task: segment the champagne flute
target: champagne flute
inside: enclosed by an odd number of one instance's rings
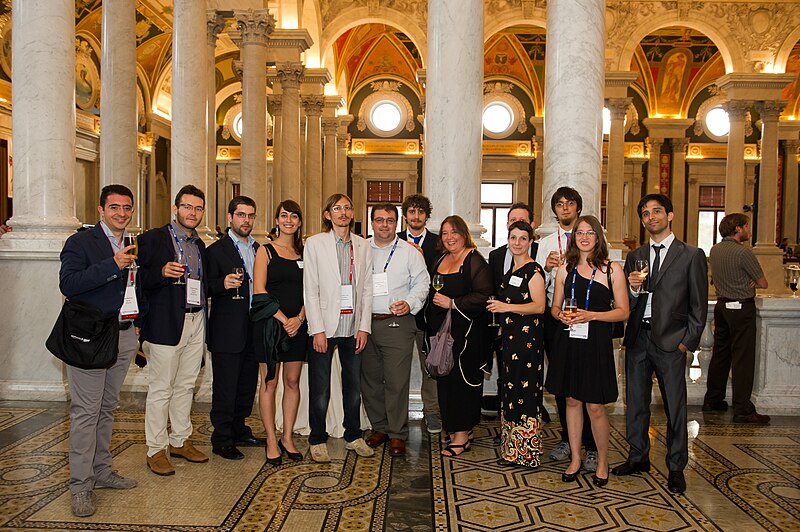
[[[644,286],[647,276],[649,272],[649,261],[647,260],[640,259],[635,261],[635,271],[637,271],[642,279],[642,285],[632,291],[636,294],[643,294],[648,293]]]
[[[187,263],[185,254],[181,250],[177,250],[175,258],[175,262],[179,263],[182,267],[185,274],[187,267]],[[185,285],[186,283],[181,276],[174,281],[173,285]]]
[[[437,273],[433,276],[432,285],[434,289],[437,293],[443,288],[444,284],[444,279],[442,275]]]
[[[126,252],[126,253],[134,256],[138,256],[138,242],[135,236],[126,233],[123,237],[123,247],[133,246],[134,247]],[[132,271],[136,271],[138,268],[135,258],[129,267]]]
[[[493,313],[492,311],[492,322],[488,325],[491,327],[498,327],[501,325],[496,322],[494,311]],[[496,300],[496,296],[492,295],[488,297],[488,301],[492,301]]]
[[[574,317],[577,313],[577,299],[570,297],[566,297],[564,301],[564,306],[563,311],[566,316],[570,318]],[[571,326],[567,326],[564,330],[571,330]]]
[[[391,307],[395,304],[400,301],[400,298],[399,298],[395,296],[391,296],[390,299],[389,311],[393,313]],[[400,326],[400,324],[396,322],[396,316],[391,319],[393,320],[388,324],[388,327],[393,328],[401,327]]]
[[[234,267],[232,273],[238,277],[242,282],[244,278],[244,268],[240,267]],[[239,288],[237,285],[236,290],[236,295],[231,298],[234,300],[242,300],[244,296],[241,296],[239,292]]]

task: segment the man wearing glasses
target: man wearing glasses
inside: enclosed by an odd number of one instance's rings
[[[210,418],[214,428],[211,438],[214,454],[230,460],[244,459],[244,455],[236,446],[264,446],[267,441],[253,436],[252,431],[244,422],[252,411],[258,378],[258,364],[252,338],[252,323],[248,317],[252,295],[253,269],[256,251],[259,245],[250,234],[256,218],[256,202],[247,196],[237,196],[229,202],[227,219],[230,227],[224,237],[208,247],[207,254],[208,272],[206,276],[211,303],[207,345],[212,354],[213,388]]]
[[[189,439],[192,432],[191,413],[194,385],[201,366],[204,350],[207,288],[205,281],[206,272],[205,247],[196,230],[204,215],[204,192],[192,185],[186,185],[179,190],[172,208],[174,219],[171,223],[143,234],[139,238],[139,256],[141,284],[149,305],[141,330],[141,338],[149,349],[148,360],[149,375],[145,417],[145,425],[148,467],[157,475],[173,475],[175,471],[167,456],[180,457],[195,463],[208,462],[208,457],[194,447]],[[166,430],[169,421],[171,432]]]
[[[371,333],[373,288],[372,283],[372,249],[367,241],[351,232],[354,221],[352,202],[348,196],[338,193],[328,198],[322,213],[323,232],[307,239],[304,252],[303,292],[309,334],[313,339],[313,348],[308,356],[309,382],[309,418],[311,429],[309,441],[312,460],[319,462],[330,462],[327,446],[326,416],[330,397],[330,381],[333,349],[337,347],[342,369],[342,387],[346,448],[364,457],[372,456],[374,452],[363,439],[360,425],[361,391],[361,354]]]

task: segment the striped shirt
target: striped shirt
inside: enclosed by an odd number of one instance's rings
[[[713,246],[709,255],[713,281],[718,298],[722,298],[738,300],[753,298],[756,291],[754,287],[749,286],[751,282],[764,277],[763,271],[757,259],[749,247],[744,246],[732,237],[725,237],[722,241]]]

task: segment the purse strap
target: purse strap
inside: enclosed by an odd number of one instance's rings
[[[614,297],[612,280],[611,273],[611,262],[609,262],[607,269],[608,286],[610,293],[610,307],[612,310],[615,309],[615,304]]]

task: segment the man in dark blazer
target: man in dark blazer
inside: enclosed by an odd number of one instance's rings
[[[426,225],[432,211],[430,200],[426,196],[419,194],[413,194],[406,197],[402,205],[402,214],[406,221],[406,230],[397,233],[398,237],[416,245],[421,251],[424,257],[428,271],[442,252],[439,247],[439,235],[427,229]],[[415,317],[417,326],[416,345],[422,378],[421,393],[423,404],[424,419],[428,432],[432,434],[439,433],[443,430],[439,411],[437,385],[435,380],[427,372],[425,365],[425,354],[423,350],[425,323],[424,311],[419,311]]]
[[[627,475],[650,470],[649,452],[650,448],[649,432],[652,377],[654,371],[658,380],[667,419],[667,449],[666,464],[669,471],[668,488],[672,493],[683,493],[686,487],[683,471],[688,462],[688,445],[685,378],[686,352],[697,349],[706,321],[708,302],[707,265],[703,251],[678,240],[670,231],[674,208],[669,198],[660,194],[650,194],[640,200],[637,209],[641,222],[650,235],[650,242],[627,255],[625,269],[630,287],[631,312],[623,344],[626,348],[626,432],[630,449],[627,461],[611,470],[616,475]],[[636,260],[648,260],[649,268],[646,276],[636,271]],[[642,287],[647,292],[638,293]]]
[[[148,393],[146,401],[145,422],[148,467],[157,475],[173,475],[175,471],[166,454],[199,463],[208,461],[208,457],[194,447],[189,439],[192,432],[191,409],[195,382],[200,369],[204,353],[207,286],[204,280],[207,269],[205,262],[205,247],[196,230],[204,215],[204,193],[194,185],[186,185],[179,190],[172,208],[174,221],[160,228],[146,232],[139,237],[139,256],[141,285],[148,303],[148,310],[142,322],[141,337],[148,352]],[[168,421],[172,430],[167,432]]]
[[[231,200],[228,207],[229,230],[221,239],[209,246],[206,253],[208,268],[206,276],[211,301],[207,345],[212,354],[213,382],[210,418],[214,428],[211,438],[214,453],[226,459],[235,460],[245,458],[236,446],[262,446],[267,442],[263,439],[255,438],[245,421],[252,411],[258,379],[258,366],[252,338],[252,323],[249,318],[255,255],[259,244],[250,236],[256,216],[256,204],[250,197],[238,196]],[[235,268],[242,268],[243,276],[233,273]]]
[[[113,422],[120,391],[132,359],[138,348],[138,341],[132,321],[137,298],[123,308],[125,293],[131,296],[135,289],[135,273],[128,269],[134,261],[133,246],[125,246],[123,238],[133,213],[133,194],[127,187],[120,185],[108,185],[102,189],[98,209],[101,219],[92,229],[77,233],[68,239],[61,253],[60,288],[64,296],[96,306],[106,313],[120,313],[119,350],[117,360],[111,367],[104,369],[83,369],[67,365],[66,370],[71,400],[69,446],[71,507],[74,515],[84,517],[92,515],[96,508],[95,488],[129,489],[137,485],[135,480],[123,477],[113,470],[110,449]]]

